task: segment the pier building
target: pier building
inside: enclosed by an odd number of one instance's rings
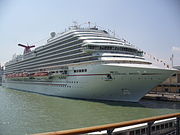
[[[177,66],[173,68],[178,69],[178,72],[174,74],[170,77],[166,79],[163,83],[160,84],[151,91],[152,92],[161,92],[176,93],[180,93],[180,66]]]

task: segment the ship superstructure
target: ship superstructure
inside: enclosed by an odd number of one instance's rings
[[[36,48],[32,51],[26,50],[23,55],[20,55],[5,64],[5,76],[3,81],[3,85],[10,88],[40,93],[50,95],[75,98],[105,100],[128,101],[137,101],[147,93],[151,89],[163,81],[175,71],[172,70],[153,66],[151,62],[147,61],[143,56],[143,51],[136,48],[131,44],[125,40],[120,39],[110,35],[107,31],[99,29],[95,26],[91,28],[80,28],[79,26],[75,25],[67,31],[60,34],[53,32],[51,34],[51,38],[47,40],[47,44]]]

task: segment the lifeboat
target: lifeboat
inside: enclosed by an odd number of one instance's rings
[[[29,74],[27,73],[23,73],[22,77],[23,76],[24,77],[28,77]]]
[[[38,73],[34,73],[32,76],[36,77],[40,75]]]
[[[38,72],[33,75],[34,76],[48,76],[48,73],[46,72]]]
[[[23,77],[23,73],[19,73],[18,77],[19,75],[19,77]]]
[[[8,77],[11,78],[13,77],[13,74],[9,74]]]
[[[48,72],[40,72],[40,74],[39,72],[40,76],[48,76]]]
[[[35,75],[35,73],[31,73],[30,76],[34,77]]]

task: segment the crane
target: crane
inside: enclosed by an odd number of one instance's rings
[[[30,46],[28,45],[18,44],[18,46],[24,47],[24,54],[26,54],[30,52],[31,52],[31,48],[35,47],[35,45]]]

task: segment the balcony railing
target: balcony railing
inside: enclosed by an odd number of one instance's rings
[[[103,125],[90,127],[75,129],[60,131],[44,133],[32,134],[35,135],[72,135],[83,134],[95,132],[102,131],[106,130],[108,132],[105,134],[110,135],[112,135],[114,130],[114,129],[119,128],[135,125],[140,124],[146,123],[147,125],[147,132],[143,135],[152,135],[152,127],[155,122],[161,120],[163,120],[171,118],[175,118],[175,127],[173,132],[171,129],[171,133],[169,133],[167,134],[180,135],[180,113],[176,113],[174,114],[170,114],[166,115],[158,116],[147,118],[135,120],[122,122],[118,123],[115,123]],[[139,135],[141,135],[140,133]]]

